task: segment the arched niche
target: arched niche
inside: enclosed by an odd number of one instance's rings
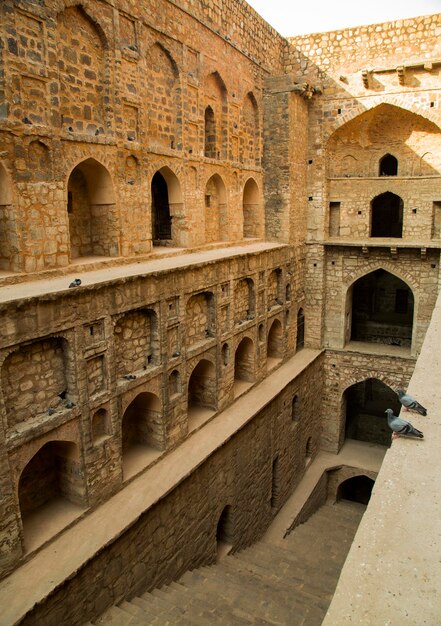
[[[125,411],[122,419],[121,434],[123,478],[125,480],[136,474],[159,456],[161,451],[165,449],[165,427],[163,419],[162,405],[158,396],[150,392],[140,392],[131,402]]]
[[[401,238],[403,230],[403,200],[396,194],[389,192],[385,192],[375,197],[371,203],[371,222],[370,237],[376,237]]]
[[[29,461],[22,471],[17,486],[18,498],[23,528],[25,552],[36,548],[57,533],[81,514],[87,504],[85,479],[81,464],[78,446],[74,442],[57,440],[45,443]]]
[[[385,412],[387,408],[392,408],[395,414],[399,414],[401,406],[397,396],[393,389],[380,380],[373,378],[369,378],[348,387],[345,391],[342,398],[342,420],[344,420],[344,437],[361,441],[387,446],[391,444],[391,432],[388,426]]]
[[[157,42],[147,52],[147,101],[149,130],[148,135],[149,141],[152,146],[178,150],[182,150],[182,132],[181,93],[180,76],[178,66],[171,53],[161,43]]]
[[[243,197],[243,238],[256,238],[261,236],[262,221],[260,195],[258,186],[256,182],[253,178],[249,178],[244,186]]]
[[[201,292],[191,296],[187,301],[186,310],[186,329],[187,343],[189,347],[207,340],[215,336],[215,330],[214,326],[215,320],[215,307],[214,294],[211,292]]]
[[[240,154],[240,161],[253,167],[260,164],[259,141],[259,113],[256,99],[253,93],[249,91],[244,98],[242,109],[240,143],[241,147]]]
[[[272,323],[268,334],[267,343],[267,352],[268,366],[270,367],[280,361],[283,357],[284,350],[283,339],[283,332],[281,323],[276,317]]]
[[[228,223],[226,187],[221,177],[215,173],[207,182],[205,189],[205,242],[210,243],[228,240]]]
[[[227,159],[228,133],[227,125],[228,115],[227,88],[219,73],[216,71],[210,74],[205,78],[203,87],[204,97],[204,154],[210,158],[223,159]]]
[[[196,429],[212,416],[217,407],[217,394],[216,371],[212,362],[205,359],[201,359],[194,368],[190,376],[188,383],[188,427],[189,431]]]
[[[75,132],[92,134],[104,133],[106,126],[105,108],[104,104],[107,91],[106,82],[106,55],[107,41],[102,28],[80,5],[69,6],[57,15],[57,61],[60,90],[59,94],[61,122],[62,128],[70,133]]]
[[[69,223],[71,259],[94,256],[117,256],[119,252],[119,226],[116,205],[116,201],[112,179],[107,169],[93,158],[89,158],[78,164],[70,174],[67,187],[67,210]]]
[[[233,510],[230,504],[223,508],[221,515],[219,517],[216,529],[217,555],[217,559],[218,561],[232,550],[234,546],[234,529]]]
[[[37,416],[52,415],[56,412],[64,410],[69,401],[75,400],[73,373],[74,369],[71,361],[67,341],[61,338],[52,337],[34,342],[22,346],[7,356],[2,365],[1,372],[1,384],[8,428],[13,428],[16,424],[29,421]]]
[[[94,412],[91,423],[92,429],[92,440],[94,445],[97,445],[101,443],[111,434],[111,430],[110,417],[107,410],[102,408]]]
[[[250,387],[251,383],[255,380],[255,349],[253,341],[248,337],[244,337],[239,344],[235,352],[234,375],[234,395],[238,396]]]
[[[237,282],[234,289],[234,318],[235,324],[241,324],[254,318],[255,314],[255,304],[254,281],[250,278],[245,278],[238,281]]]
[[[151,309],[140,309],[135,311],[131,311],[118,318],[114,328],[115,346],[115,357],[118,377],[122,377],[135,372],[142,372],[148,368],[158,364],[159,360],[159,345],[158,322],[157,315],[155,311]]]
[[[204,157],[216,159],[218,154],[217,147],[216,128],[216,124],[214,112],[211,106],[206,106],[204,114]]]
[[[384,269],[380,268],[360,278],[348,289],[346,300],[346,340],[358,341],[410,348],[412,341],[414,305],[414,298],[412,289],[402,280]]]

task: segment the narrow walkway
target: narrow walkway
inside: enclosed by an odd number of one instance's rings
[[[187,572],[178,582],[132,599],[110,609],[93,623],[97,626],[185,626],[200,625],[237,626],[241,625],[320,626],[333,595],[341,569],[366,506],[353,502],[341,501],[335,505],[326,504],[305,523],[298,527],[286,538],[273,543],[260,542],[234,556],[230,555],[214,565]]]
[[[132,277],[151,275],[158,272],[171,271],[184,267],[188,270],[193,266],[204,265],[217,261],[247,254],[252,254],[285,247],[283,244],[260,242],[251,244],[228,247],[223,246],[218,248],[186,253],[170,256],[157,255],[150,259],[138,262],[124,263],[124,259],[117,259],[118,264],[105,266],[100,269],[87,269],[88,265],[77,267],[71,265],[62,270],[47,273],[48,277],[42,278],[38,274],[27,276],[28,280],[15,284],[2,286],[0,290],[0,303],[4,303],[31,297],[40,297],[69,289],[69,285],[75,277],[81,276],[81,286],[74,289],[75,290]],[[65,272],[60,276],[61,271]]]

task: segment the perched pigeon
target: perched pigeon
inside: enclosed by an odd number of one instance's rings
[[[401,389],[397,389],[396,392],[399,398],[400,402],[405,408],[405,410],[411,410],[417,412],[425,417],[427,414],[427,410],[415,399],[411,396],[407,394]]]
[[[69,288],[73,288],[77,287],[81,285],[81,279],[77,278],[75,278],[74,281],[73,281],[69,284]]]
[[[387,409],[386,411],[388,424],[392,431],[392,440],[402,435],[408,436],[412,437],[423,438],[423,433],[415,428],[411,423],[399,417],[394,415],[392,409]]]

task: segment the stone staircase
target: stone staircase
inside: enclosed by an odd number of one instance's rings
[[[260,542],[236,555],[228,555],[216,564],[187,572],[179,581],[114,606],[93,622],[97,626],[209,626],[214,625],[231,626],[242,625],[317,626],[321,624],[333,595],[341,569],[366,506],[353,502],[341,501],[334,505],[326,504],[305,523],[299,526],[286,538],[274,543]]]

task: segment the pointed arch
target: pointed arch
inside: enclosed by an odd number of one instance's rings
[[[105,75],[106,60],[105,51],[108,47],[108,42],[103,30],[97,21],[91,17],[81,4],[76,4],[65,9],[57,15],[57,53],[60,89],[60,104],[61,124],[62,128],[71,132],[94,134],[98,132],[104,133],[105,125],[104,99],[106,94]]]
[[[261,236],[263,220],[260,193],[259,188],[255,179],[251,177],[246,181],[243,192],[243,238],[256,238]]]
[[[117,256],[119,252],[119,233],[115,194],[112,179],[108,170],[94,158],[88,158],[76,165],[69,175],[67,185],[67,207],[71,252],[71,258],[90,256]]]
[[[256,98],[252,92],[248,92],[244,98],[242,107],[241,140],[240,161],[250,166],[260,165],[259,142],[259,113]]]
[[[205,148],[207,148],[207,129],[211,138],[214,138],[216,149],[213,148],[213,140],[210,144],[210,149],[209,154],[210,158],[227,159],[228,130],[227,126],[228,114],[228,92],[225,83],[217,70],[206,76],[204,83],[204,98],[203,102],[205,126]]]
[[[206,183],[205,194],[205,242],[209,243],[228,240],[229,235],[228,230],[227,197],[226,188],[223,180],[218,174],[214,174]]]
[[[401,197],[388,191],[375,197],[371,202],[370,237],[378,237],[401,238],[403,231],[403,201]]]
[[[378,176],[397,176],[398,172],[398,159],[391,154],[387,153],[379,160],[379,169]]]
[[[148,73],[147,78],[147,99],[149,140],[152,146],[164,147],[178,150],[182,150],[182,105],[180,75],[177,63],[168,49],[161,42],[156,42],[150,48],[147,54]]]

